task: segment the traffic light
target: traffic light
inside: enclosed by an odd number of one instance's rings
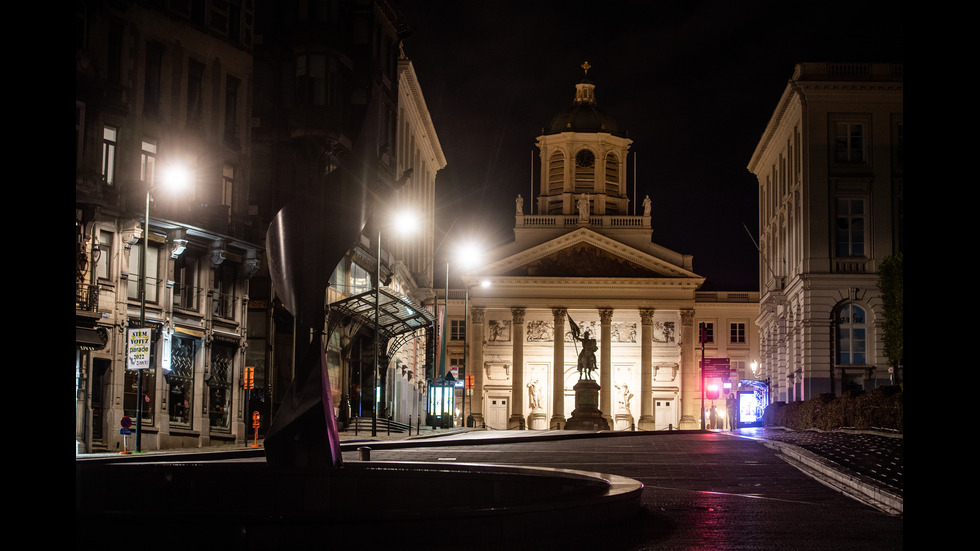
[[[709,400],[714,400],[720,398],[721,383],[719,379],[712,378],[705,381],[705,398]]]

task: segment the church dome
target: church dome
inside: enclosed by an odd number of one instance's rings
[[[615,120],[600,110],[597,106],[594,90],[595,84],[586,79],[576,85],[576,96],[573,104],[567,107],[554,116],[546,133],[551,134],[566,132],[604,132],[618,135],[618,126]]]

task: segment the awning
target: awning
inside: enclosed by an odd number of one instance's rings
[[[76,326],[76,347],[81,350],[86,351],[101,350],[106,346],[107,340],[103,330]]]
[[[378,293],[380,305],[378,316],[378,329],[383,339],[391,339],[397,336],[433,325],[435,320],[434,316],[421,307],[382,289]],[[329,320],[331,324],[350,318],[364,326],[373,328],[375,320],[375,291],[373,290],[329,304]]]

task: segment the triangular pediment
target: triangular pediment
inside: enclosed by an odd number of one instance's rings
[[[485,267],[489,274],[508,277],[641,278],[699,278],[696,274],[663,259],[585,228],[582,228],[498,260]]]

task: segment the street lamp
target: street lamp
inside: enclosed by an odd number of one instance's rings
[[[181,191],[189,185],[191,178],[191,172],[182,164],[170,164],[160,172],[159,185],[153,185],[156,183],[151,172],[145,177],[146,186],[144,220],[142,232],[143,244],[140,259],[140,274],[139,285],[140,311],[139,324],[140,328],[145,328],[146,300],[146,288],[148,277],[146,270],[147,257],[149,253],[148,243],[151,193],[162,186],[171,191]],[[143,369],[137,369],[137,411],[135,451],[140,454],[141,450],[143,399]]]
[[[380,373],[380,290],[381,286],[382,224],[378,220],[377,227],[377,242],[376,263],[374,329],[375,334],[374,373],[374,384],[372,416],[372,437],[376,437],[379,405]],[[420,225],[417,213],[408,209],[390,213],[391,219],[390,224],[399,229],[403,235],[416,232]]]
[[[464,427],[468,426],[466,414],[466,395],[468,390],[467,386],[466,371],[468,364],[468,356],[469,342],[468,337],[470,329],[468,321],[468,310],[469,286],[464,284],[464,340],[463,363],[460,373],[460,377],[463,381],[462,404],[462,418]],[[481,248],[473,242],[468,242],[459,248],[457,255],[461,262],[462,267],[464,271],[478,264],[482,256]],[[482,281],[480,286],[489,287],[489,281]],[[448,280],[448,262],[447,264],[447,282]],[[447,297],[447,314],[448,312],[448,295]]]

